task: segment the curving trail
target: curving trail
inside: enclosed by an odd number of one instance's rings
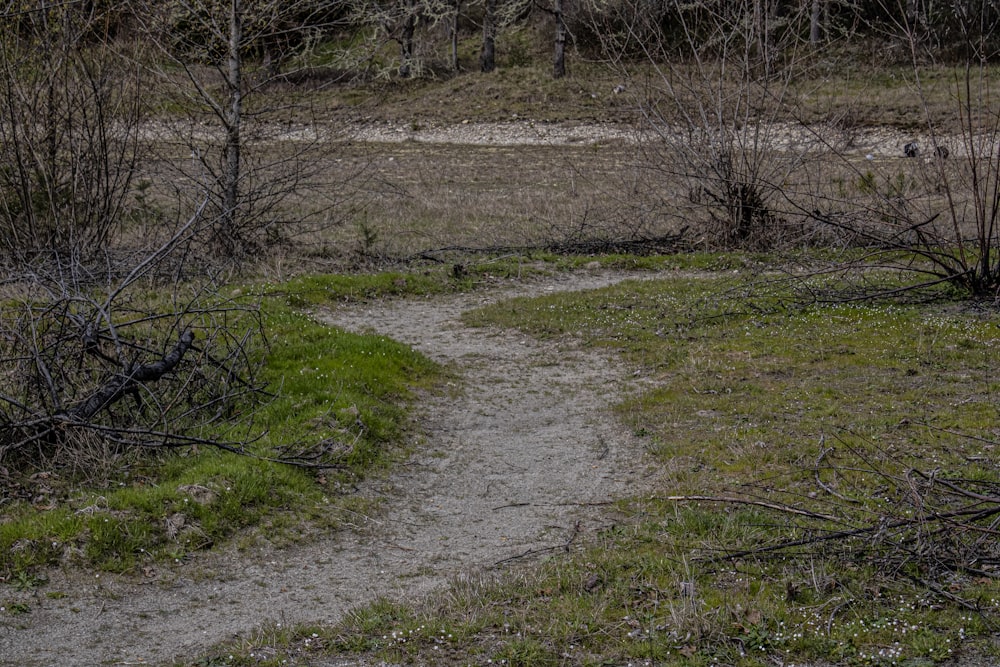
[[[641,490],[646,472],[641,448],[607,411],[623,389],[626,372],[597,352],[541,342],[510,332],[465,328],[458,319],[463,311],[510,295],[601,287],[628,276],[596,273],[554,277],[534,284],[476,294],[365,304],[316,314],[322,321],[357,332],[375,332],[401,341],[454,368],[461,382],[453,394],[431,399],[421,408],[424,437],[415,454],[386,478],[368,483],[361,492],[380,499],[380,515],[352,519],[358,527],[285,549],[257,546],[241,551],[234,546],[175,567],[159,567],[150,577],[99,575],[69,570],[53,572],[49,585],[32,593],[31,613],[16,617],[0,615],[0,665],[164,664],[175,657],[192,657],[215,643],[235,637],[248,637],[264,623],[331,622],[353,607],[383,595],[408,598],[423,595],[457,575],[497,567],[502,560],[527,561],[531,553],[561,546],[578,534],[602,526],[608,521],[603,503]],[[55,600],[45,594],[56,591],[65,596]]]

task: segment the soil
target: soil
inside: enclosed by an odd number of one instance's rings
[[[0,665],[162,664],[203,654],[211,645],[236,638],[249,638],[270,623],[334,622],[350,609],[382,596],[412,600],[446,584],[455,577],[528,563],[613,521],[607,501],[640,492],[653,473],[641,446],[608,412],[630,380],[627,370],[600,351],[579,348],[570,341],[538,341],[515,332],[467,328],[459,321],[463,311],[510,296],[606,286],[627,276],[594,270],[456,296],[367,303],[314,314],[318,319],[349,330],[383,334],[411,345],[456,372],[454,390],[421,402],[419,408],[423,433],[412,457],[384,478],[368,482],[360,492],[380,501],[374,515],[345,517],[355,527],[286,548],[258,544],[241,550],[234,545],[187,562],[123,576],[68,569],[53,571],[47,586],[20,594],[31,612],[0,616]]]
[[[673,135],[667,128],[642,132],[630,126],[607,122],[601,123],[552,123],[521,118],[507,122],[467,122],[456,124],[404,124],[390,121],[353,124],[336,134],[325,136],[315,135],[315,128],[282,128],[276,138],[282,141],[312,141],[336,137],[347,141],[392,144],[407,142],[435,145],[452,144],[472,146],[583,146],[598,144],[630,144],[660,140],[676,146],[687,140],[683,128],[676,128]],[[806,128],[791,123],[761,127],[774,149],[794,154],[827,153],[835,149],[844,157],[866,157],[871,160],[904,158],[903,146],[911,141],[923,146],[925,160],[931,154],[928,148],[933,142],[930,137],[885,126],[859,127],[846,131],[819,125]],[[936,139],[941,145],[950,146],[950,152],[957,157],[968,155],[961,137],[939,135]]]

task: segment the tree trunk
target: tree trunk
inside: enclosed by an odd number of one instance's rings
[[[459,72],[458,42],[458,37],[459,21],[461,5],[461,0],[455,0],[454,5],[454,11],[452,19],[451,32],[451,67],[454,72]]]
[[[406,4],[406,15],[404,21],[400,39],[401,63],[399,73],[402,78],[409,78],[412,74],[413,44],[416,25],[416,10],[414,0],[409,0]]]
[[[497,0],[486,0],[483,23],[483,42],[479,62],[481,72],[486,73],[492,72],[495,68],[495,49],[496,27],[496,12]]]
[[[554,0],[554,7],[553,12],[555,19],[555,42],[553,72],[553,77],[558,79],[566,75],[565,62],[565,54],[566,28],[563,11],[564,7],[564,0]]]
[[[810,35],[809,40],[811,45],[815,46],[819,44],[821,37],[822,30],[821,23],[821,0],[812,0],[810,23]]]
[[[772,68],[778,55],[775,51],[774,36],[775,27],[778,23],[778,0],[753,0],[753,23],[755,35],[757,64],[759,76],[769,77],[772,73]]]
[[[236,223],[236,212],[238,201],[241,166],[242,78],[242,65],[240,49],[242,41],[242,0],[231,0],[231,6],[227,80],[228,94],[228,102],[225,124],[226,135],[224,151],[225,159],[225,169],[223,175],[223,203],[222,218],[217,236],[223,245],[223,250],[229,254],[237,252],[240,241]]]

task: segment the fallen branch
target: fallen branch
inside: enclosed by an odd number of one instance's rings
[[[194,333],[190,330],[186,330],[172,350],[159,361],[145,365],[134,365],[128,374],[114,377],[82,403],[69,411],[68,416],[75,420],[85,422],[89,421],[99,412],[115,404],[127,394],[133,391],[138,383],[156,381],[176,367],[192,344],[194,339]]]
[[[966,508],[944,513],[933,512],[890,522],[880,521],[874,524],[851,529],[836,531],[816,536],[782,542],[777,544],[732,552],[701,559],[707,561],[737,560],[749,556],[755,556],[782,551],[797,547],[869,535],[877,535],[893,530],[918,526],[930,522],[943,522],[955,519],[963,519],[968,523],[964,525],[1000,514],[1000,506],[985,508]],[[662,499],[672,501],[697,501],[731,503],[752,505],[812,518],[842,523],[843,519],[781,504],[727,497],[685,496],[670,496]],[[967,569],[964,565],[960,569]]]
[[[493,566],[495,566],[536,555],[560,550],[568,552],[571,545],[580,531],[581,525],[578,520],[574,526],[569,538],[564,544],[528,550],[520,554],[496,561]]]
[[[820,476],[820,466],[823,460],[833,449],[832,447],[828,448],[824,447],[825,439],[821,437],[820,445],[822,449],[816,463],[814,472],[815,476],[815,480],[818,486],[831,495],[845,502],[858,504],[859,500],[846,497],[839,493],[823,482]]]
[[[653,497],[657,499],[672,502],[706,502],[751,505],[773,510],[832,522],[841,523],[843,519],[830,515],[822,514],[784,504],[726,496],[711,496],[685,495],[679,496]]]

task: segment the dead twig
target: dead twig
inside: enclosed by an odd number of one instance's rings
[[[820,454],[816,461],[814,474],[817,485],[831,495],[845,502],[852,503],[861,503],[858,500],[849,498],[839,493],[823,482],[820,475],[820,467],[824,458],[833,451],[832,447],[827,448],[822,446],[825,444],[825,438],[821,436],[820,444],[821,450]]]
[[[562,550],[568,552],[570,547],[579,533],[581,528],[581,524],[578,520],[574,525],[568,540],[563,544],[535,549],[528,550],[520,554],[496,561],[493,566],[497,566],[525,558],[545,553]]]
[[[705,502],[749,505],[791,514],[838,523],[842,522],[841,518],[831,515],[823,514],[784,504],[743,498],[731,496],[715,496],[684,495],[676,496],[654,497],[654,499],[672,502]]]

